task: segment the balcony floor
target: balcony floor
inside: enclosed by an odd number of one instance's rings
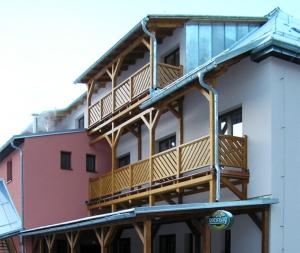
[[[213,201],[215,194],[215,174],[213,170],[208,167],[187,175],[183,175],[178,178],[174,176],[157,181],[151,185],[147,184],[110,195],[105,196],[95,199],[91,199],[88,203],[88,209],[91,210],[97,208],[101,208],[108,207],[113,205],[127,208],[133,206],[143,205],[147,204],[152,205],[157,201],[165,201],[171,204],[177,204],[173,199],[178,197],[178,200],[184,196],[202,192],[209,192],[209,201]],[[235,170],[227,168],[223,168],[221,174],[221,187],[228,187],[239,199],[247,199],[247,186],[249,179],[249,172],[244,170]],[[235,186],[241,185],[241,190]]]

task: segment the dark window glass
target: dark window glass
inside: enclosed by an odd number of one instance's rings
[[[165,138],[164,139],[159,141],[159,152],[163,152],[163,151],[167,150],[176,146],[176,135],[172,135],[172,136]]]
[[[89,172],[95,172],[96,170],[96,156],[91,154],[86,154],[86,170]]]
[[[70,170],[71,170],[71,152],[61,151],[61,155],[60,160],[61,169]]]
[[[130,153],[123,155],[117,158],[118,164],[118,168],[125,166],[130,164]]]
[[[118,252],[121,253],[131,253],[130,240],[130,238],[120,238],[119,241],[119,248]]]
[[[234,110],[220,116],[219,119],[219,130],[220,134],[228,135],[239,136],[241,137],[243,135],[242,126],[243,128],[242,121],[242,108],[241,108]]]
[[[164,63],[176,66],[179,66],[180,64],[180,52],[178,47],[177,49],[176,49],[169,54],[164,57]]]
[[[79,118],[78,121],[78,129],[84,129],[84,116],[83,116]]]
[[[161,235],[159,238],[159,245],[160,253],[176,253],[176,235],[174,234],[170,234],[172,235]]]
[[[7,182],[13,181],[12,180],[12,161],[11,160],[7,162]]]

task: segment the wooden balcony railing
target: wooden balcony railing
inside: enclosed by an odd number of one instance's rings
[[[137,162],[115,170],[105,175],[90,179],[89,190],[90,195],[89,200],[96,199],[115,194],[124,191],[133,189],[136,187],[150,186],[172,177],[180,178],[193,171],[211,165],[210,153],[210,140],[208,135],[201,138],[154,155],[148,159]],[[223,136],[223,135],[219,137],[219,144],[220,162],[222,166],[232,167],[247,170],[247,137]]]
[[[110,115],[114,112],[131,103],[135,100],[141,97],[146,94],[151,86],[150,79],[150,64],[147,64],[140,69],[127,79],[118,85],[110,92],[93,105],[89,106],[88,110],[89,118],[89,127],[93,126]],[[182,67],[181,67],[160,63],[158,65],[158,70],[157,74],[158,78],[158,86],[163,87],[171,83],[177,79],[182,76]]]

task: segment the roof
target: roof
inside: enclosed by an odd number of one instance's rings
[[[269,56],[273,55],[296,63],[300,63],[300,20],[293,17],[283,12],[280,8],[276,8],[271,13],[266,16],[268,20],[265,24],[251,32],[240,40],[235,43],[230,47],[219,54],[175,81],[164,88],[153,92],[148,100],[141,104],[141,110],[151,106],[162,99],[192,82],[197,79],[200,72],[207,73],[211,71],[226,62],[242,55],[252,55],[252,59],[256,61],[260,61]]]
[[[266,21],[266,17],[251,17],[229,16],[219,16],[197,15],[149,15],[145,17],[149,20],[147,24],[148,28],[151,27],[155,28],[158,42],[164,37],[171,34],[175,28],[183,26],[187,22],[218,22],[222,21],[227,22],[254,22],[263,23]],[[140,21],[110,49],[93,64],[76,79],[73,83],[87,83],[94,76],[105,66],[114,60],[117,56],[121,52],[131,44],[132,44],[137,37],[144,35],[143,29]],[[144,46],[137,48],[138,52],[146,52],[147,50]],[[123,62],[122,67],[126,69],[129,65]],[[133,54],[137,55],[137,52],[130,52]],[[143,53],[139,56],[142,57]]]
[[[107,224],[107,223],[111,224],[114,222],[123,221],[153,215],[157,216],[171,214],[177,215],[189,213],[196,213],[198,214],[202,212],[205,213],[219,209],[234,210],[238,209],[257,208],[274,204],[278,203],[278,199],[268,198],[257,198],[255,199],[236,201],[217,202],[205,203],[177,204],[173,205],[162,205],[142,207],[133,208],[116,212],[93,216],[71,221],[47,226],[40,227],[32,229],[26,230],[22,232],[23,236],[28,236],[48,233],[52,233],[70,230],[75,229],[82,229],[97,225]]]
[[[81,133],[86,131],[82,129],[67,129],[69,130],[51,131],[50,132],[26,133],[12,136],[1,148],[0,146],[0,162],[1,162],[10,154],[15,150],[11,145],[11,141],[12,143],[13,141],[14,145],[19,146],[24,143],[24,140],[28,138],[42,137],[58,135],[66,134]]]
[[[15,207],[8,191],[4,180],[0,179],[0,240],[18,233],[22,230],[22,225],[21,220]]]

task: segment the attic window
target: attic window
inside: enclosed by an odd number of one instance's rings
[[[164,63],[176,66],[179,66],[180,64],[180,52],[179,47],[177,48],[170,53],[164,57]]]

